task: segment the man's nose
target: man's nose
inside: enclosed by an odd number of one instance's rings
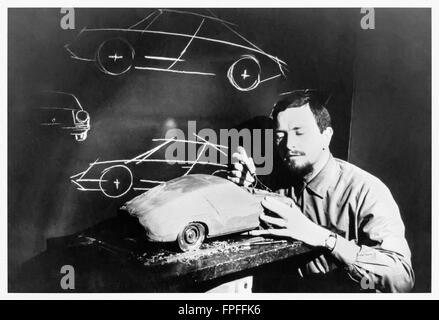
[[[287,137],[287,141],[286,145],[289,150],[293,150],[297,149],[297,138],[295,134],[293,133],[288,133]]]

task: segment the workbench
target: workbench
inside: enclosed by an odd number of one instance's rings
[[[64,291],[60,286],[60,280],[64,275],[59,271],[63,265],[71,265],[75,271],[75,292],[206,292],[233,282],[248,279],[260,269],[277,262],[297,259],[313,252],[310,248],[300,242],[236,235],[208,240],[198,250],[190,252],[179,252],[175,245],[152,243],[146,240],[144,230],[136,219],[126,214],[121,214],[83,231],[70,236],[48,239],[46,251],[24,264],[16,283],[18,284],[14,291],[41,292],[60,292]]]

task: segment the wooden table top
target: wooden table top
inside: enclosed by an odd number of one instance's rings
[[[109,219],[79,233],[65,237],[48,239],[46,252],[41,255],[38,267],[28,264],[29,270],[53,270],[45,281],[54,282],[53,289],[47,291],[56,290],[59,280],[59,265],[68,263],[77,267],[77,291],[82,292],[173,292],[190,291],[199,284],[223,277],[241,273],[271,263],[304,254],[312,250],[300,242],[291,242],[279,239],[267,239],[242,235],[230,235],[226,237],[209,239],[197,250],[190,252],[179,252],[176,245],[147,242],[143,229],[136,219],[122,213],[119,216]]]

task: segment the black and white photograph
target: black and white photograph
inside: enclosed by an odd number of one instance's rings
[[[225,294],[280,293],[321,294],[348,293],[432,293],[432,277],[432,83],[432,9],[428,7],[270,7],[270,2],[261,7],[168,6],[116,7],[7,7],[7,224],[7,293],[182,293]]]

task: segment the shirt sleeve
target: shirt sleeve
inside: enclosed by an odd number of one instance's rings
[[[405,229],[398,207],[389,190],[382,182],[378,181],[363,187],[357,198],[357,225],[357,240],[348,240],[339,236],[332,254],[340,261],[344,263],[348,274],[354,281],[358,282],[361,288],[365,290],[370,289],[380,292],[409,292],[414,286],[414,274],[411,264],[411,255],[409,247],[404,235]]]

